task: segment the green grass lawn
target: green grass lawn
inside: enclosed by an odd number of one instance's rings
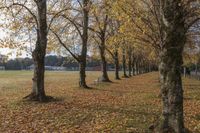
[[[78,132],[83,132],[87,133],[92,132],[111,132],[116,133],[120,132],[124,133],[128,132],[141,133],[148,131],[148,127],[153,124],[159,122],[162,107],[159,92],[158,73],[154,72],[154,73],[145,74],[127,79],[123,79],[119,81],[114,80],[114,72],[109,72],[109,76],[113,83],[98,84],[94,84],[94,80],[101,76],[101,72],[87,72],[87,79],[88,85],[94,89],[88,90],[80,89],[78,86],[78,72],[46,72],[45,82],[46,94],[52,96],[58,100],[48,103],[40,103],[23,101],[22,98],[31,92],[31,85],[32,71],[0,71],[0,132]],[[185,121],[186,125],[192,132],[196,133],[200,132],[200,81],[189,79],[184,79],[184,97]]]

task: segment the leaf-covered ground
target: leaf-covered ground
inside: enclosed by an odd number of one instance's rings
[[[119,132],[124,133],[128,132],[139,133],[143,133],[147,131],[150,125],[157,123],[160,117],[162,107],[159,92],[158,73],[151,73],[117,81],[113,79],[113,73],[109,73],[113,83],[99,84],[94,84],[94,80],[101,75],[100,72],[88,72],[87,75],[88,84],[94,88],[90,90],[84,90],[77,87],[78,77],[78,72],[46,72],[46,90],[47,94],[52,96],[58,100],[47,103],[39,103],[23,101],[22,97],[26,96],[31,90],[31,80],[32,72],[24,71],[10,71],[0,73],[0,132],[18,132],[22,133],[33,132],[81,132],[86,133],[95,132],[110,132],[117,133]],[[184,90],[185,94],[184,98],[185,120],[186,125],[192,132],[196,133],[200,132],[200,81],[189,79],[184,79]]]

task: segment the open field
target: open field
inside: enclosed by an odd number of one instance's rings
[[[32,72],[28,71],[0,71],[0,132],[43,132],[83,132],[87,133],[92,132],[111,132],[116,133],[120,132],[123,133],[128,132],[139,133],[143,133],[147,131],[150,125],[157,123],[161,114],[161,101],[159,95],[159,90],[158,73],[155,72],[117,81],[113,79],[114,75],[113,72],[109,74],[113,83],[107,83],[95,85],[93,81],[102,74],[99,72],[88,72],[87,78],[89,86],[94,88],[90,90],[85,90],[78,88],[78,72],[46,72],[46,94],[52,96],[58,100],[48,103],[39,103],[23,101],[22,98],[31,92],[31,82]],[[200,132],[200,81],[189,79],[184,79],[184,90],[185,94],[184,99],[185,119],[186,125],[192,133],[196,133]]]

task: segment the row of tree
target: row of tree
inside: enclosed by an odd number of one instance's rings
[[[116,68],[116,79],[119,79],[119,57],[122,57],[124,72],[124,77],[127,77],[126,71],[126,59],[128,59],[128,70],[136,72],[149,71],[156,66],[159,66],[161,86],[161,91],[163,103],[163,113],[162,132],[168,132],[185,133],[183,110],[183,92],[181,76],[181,72],[183,63],[191,62],[192,58],[196,63],[199,58],[198,42],[199,22],[199,12],[200,4],[198,0],[116,0],[56,0],[36,0],[32,1],[26,0],[1,0],[1,4],[2,16],[8,22],[3,25],[11,34],[10,38],[2,41],[2,47],[17,48],[23,50],[33,50],[32,55],[35,67],[33,81],[33,88],[31,93],[28,98],[40,101],[45,101],[46,97],[44,86],[44,61],[46,52],[51,51],[68,52],[79,63],[80,73],[80,79],[79,83],[80,87],[87,88],[86,79],[86,63],[87,53],[100,57],[102,66],[102,81],[109,82],[110,80],[107,73],[107,63],[108,59],[113,60]],[[30,44],[35,41],[34,46],[27,47],[29,39]]]

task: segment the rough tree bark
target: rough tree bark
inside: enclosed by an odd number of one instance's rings
[[[89,10],[88,3],[89,5],[89,0],[83,0],[83,33],[81,37],[82,39],[82,43],[81,56],[79,58],[79,71],[80,75],[79,86],[83,88],[89,88],[86,83],[86,66],[87,50],[88,36],[88,32],[89,16]]]
[[[198,73],[198,63],[196,63],[195,66],[195,74],[197,77]]]
[[[102,37],[101,44],[99,47],[101,59],[101,66],[102,64],[101,70],[102,68],[102,73],[101,82],[110,82],[107,71],[107,63],[105,55],[105,49],[106,51],[105,46],[105,41],[104,37]]]
[[[135,76],[136,75],[135,70],[135,58],[133,54],[132,57],[132,75]]]
[[[138,65],[138,58],[136,58],[135,61],[135,75],[138,75],[139,74]]]
[[[141,68],[142,70],[141,62],[141,58],[138,62],[138,67],[137,65],[138,69],[138,73],[141,74],[142,74]]]
[[[115,48],[114,52],[113,52],[108,49],[106,49],[108,52],[108,54],[109,52],[114,61],[115,67],[115,78],[116,80],[120,80],[119,73],[119,59],[118,48]]]
[[[115,50],[114,56],[115,64],[115,79],[120,80],[119,73],[119,63],[118,50]]]
[[[183,16],[184,8],[180,5],[181,1],[182,0],[162,0],[163,3],[161,3],[161,8],[162,20],[161,18],[163,33],[163,45],[162,43],[163,48],[160,53],[160,64],[159,66],[161,82],[161,89],[163,104],[163,119],[161,131],[164,132],[185,133],[184,123],[183,110],[183,92],[181,74],[181,67],[183,63],[182,55],[185,42],[186,38],[186,33]]]
[[[80,76],[79,79],[80,77],[79,82],[79,87],[85,88],[89,88],[86,83],[86,60],[84,60],[84,58],[87,58],[85,57],[84,56],[82,60],[80,60],[79,65],[79,72]]]
[[[181,75],[182,53],[181,55],[182,50],[177,48],[172,50],[168,47],[165,52],[164,50],[161,54],[160,72],[161,78],[161,89],[163,101],[163,119],[164,117],[163,124],[163,130],[172,130],[177,133],[182,133],[184,132],[183,115],[183,93]]]
[[[37,15],[38,20],[37,39],[35,48],[32,54],[33,59],[34,63],[34,73],[33,78],[32,93],[26,97],[24,98],[27,98],[31,100],[42,101],[48,100],[45,94],[44,85],[44,76],[45,70],[44,65],[44,61],[46,53],[47,39],[47,28],[46,11],[47,9],[46,0],[38,0],[36,2],[38,10],[38,17]]]
[[[148,71],[151,72],[152,72],[152,66],[150,62],[148,65]]]
[[[133,58],[132,63],[132,73],[134,77],[135,75],[135,60]]]
[[[123,76],[124,78],[128,78],[127,74],[126,73],[126,51],[124,47],[123,50],[123,56],[122,61],[123,59],[122,63],[123,61]]]
[[[187,75],[186,76],[186,71],[187,69],[184,65],[183,70],[183,72],[185,79]]]
[[[132,49],[130,48],[128,52],[128,63],[129,77],[133,76],[132,75]]]

